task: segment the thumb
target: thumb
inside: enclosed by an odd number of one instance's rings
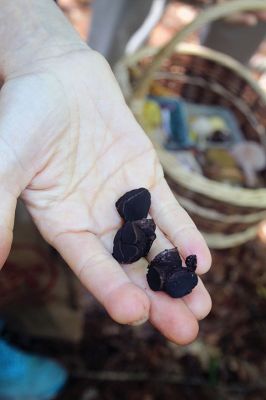
[[[0,91],[0,270],[7,259],[12,244],[15,213],[18,198],[24,186],[25,186],[24,181],[25,171],[22,166],[17,153],[17,149],[19,148],[19,143],[22,139],[22,135],[18,135],[21,130],[18,121],[19,110],[15,105],[15,100],[7,98],[9,97],[4,85]]]
[[[1,201],[0,208],[0,269],[1,269],[7,258],[10,251],[11,246],[13,237],[13,231],[15,212],[17,202],[17,198],[5,189],[0,186],[0,197]],[[2,181],[1,176],[0,178],[0,184]]]

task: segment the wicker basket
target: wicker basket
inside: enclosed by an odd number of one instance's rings
[[[266,148],[265,128],[266,124],[266,99],[265,95],[247,70],[232,58],[199,46],[184,44],[175,45],[188,34],[209,21],[228,15],[232,11],[266,8],[266,2],[258,0],[232,0],[230,4],[215,6],[202,13],[196,20],[182,31],[165,47],[159,53],[154,49],[143,49],[138,53],[123,60],[118,64],[116,70],[118,78],[126,96],[130,99],[133,112],[138,116],[142,110],[143,100],[148,90],[150,82],[155,79],[165,86],[170,88],[185,99],[196,103],[222,105],[232,110],[237,118],[242,131],[247,139],[259,142]],[[224,248],[236,246],[255,237],[259,223],[266,218],[266,189],[254,189],[238,188],[211,180],[199,175],[185,170],[182,166],[177,164],[176,158],[170,152],[165,150],[155,134],[147,133],[155,145],[167,179],[177,198],[192,217],[204,235],[210,247],[215,248]],[[137,87],[133,93],[128,76],[128,68],[149,57],[154,61],[147,69]],[[164,68],[171,62],[173,72],[164,73]]]

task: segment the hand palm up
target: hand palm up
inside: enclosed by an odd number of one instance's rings
[[[152,198],[150,214],[157,226],[157,238],[148,256],[148,261],[163,249],[177,246],[184,258],[190,254],[198,254],[198,274],[208,271],[211,262],[209,252],[203,239],[188,215],[177,203],[166,183],[154,149],[126,105],[108,65],[96,52],[82,50],[37,63],[20,73],[11,75],[0,91],[0,136],[2,199],[0,235],[2,239],[2,265],[7,257],[11,243],[14,214],[17,197],[21,195],[41,233],[48,242],[57,249],[83,283],[104,306],[113,319],[121,323],[137,324],[148,318],[152,324],[168,338],[178,343],[186,343],[194,339],[198,331],[198,320],[206,316],[211,306],[210,298],[201,281],[193,291],[182,299],[172,299],[163,293],[153,292],[148,288],[145,276],[147,263],[143,260],[122,268],[111,255],[113,238],[122,221],[115,207],[116,200],[128,190],[144,187],[150,190]]]

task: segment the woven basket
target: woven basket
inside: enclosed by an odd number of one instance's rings
[[[199,46],[184,44],[176,45],[188,34],[208,22],[230,14],[235,11],[266,8],[266,0],[233,0],[226,4],[214,6],[199,15],[193,22],[180,32],[163,48],[159,52],[154,49],[143,49],[139,52],[122,60],[117,66],[116,71],[118,79],[134,113],[138,117],[141,112],[146,94],[153,79],[157,80],[166,87],[170,87],[179,95],[191,102],[203,104],[222,105],[232,110],[238,120],[241,129],[246,139],[259,142],[266,148],[265,128],[266,124],[266,99],[265,95],[247,70],[240,64],[231,58],[222,54]],[[215,248],[224,248],[236,246],[255,237],[259,223],[266,218],[266,189],[250,189],[233,187],[227,184],[214,181],[200,175],[187,171],[178,164],[173,154],[165,150],[157,136],[151,132],[147,132],[157,151],[168,181],[178,200],[189,213],[204,235],[210,247]],[[145,70],[144,74],[133,90],[129,80],[128,68],[134,66],[141,61],[151,58],[152,62]],[[174,72],[165,73],[164,68],[170,63]]]

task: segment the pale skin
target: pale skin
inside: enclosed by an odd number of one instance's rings
[[[157,226],[157,238],[148,257],[148,261],[163,249],[177,246],[184,258],[190,254],[198,254],[198,274],[206,273],[211,264],[211,256],[203,238],[188,215],[179,205],[168,187],[154,149],[128,108],[106,61],[84,44],[51,0],[1,0],[0,21],[0,75],[4,84],[0,92],[0,168],[1,190],[0,223],[0,263],[4,264],[11,247],[15,208],[19,195],[23,199],[41,233],[48,243],[55,247],[85,286],[106,309],[110,316],[116,321],[123,324],[140,324],[148,319],[166,337],[176,343],[185,344],[194,340],[198,332],[198,321],[209,313],[211,306],[210,296],[201,281],[192,293],[181,299],[172,299],[163,293],[153,292],[148,288],[145,277],[147,261],[142,261],[122,268],[111,255],[113,238],[122,221],[115,208],[115,201],[128,190],[144,186],[150,190],[152,198],[150,214]]]

